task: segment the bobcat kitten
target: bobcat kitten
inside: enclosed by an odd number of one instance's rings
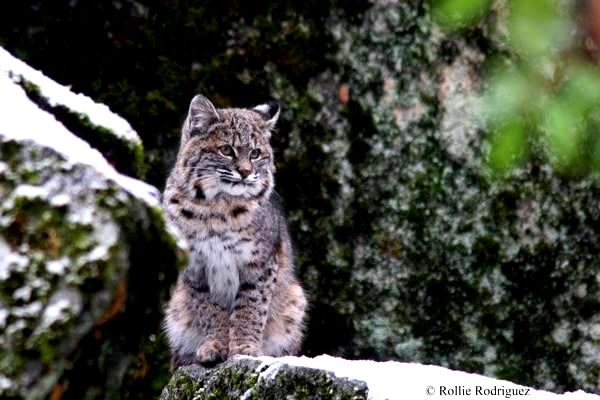
[[[271,131],[279,116],[279,106],[273,103],[258,106],[252,109],[216,109],[207,98],[197,94],[192,101],[183,127],[180,147],[175,166],[167,181],[163,203],[169,218],[187,238],[191,250],[190,263],[180,275],[166,311],[165,325],[172,356],[172,367],[194,363],[210,363],[223,360],[234,354],[282,356],[298,353],[301,342],[306,301],[304,293],[295,276],[289,235],[284,217],[273,196],[274,172],[273,152],[269,142]]]

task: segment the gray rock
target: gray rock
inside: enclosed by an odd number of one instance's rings
[[[280,399],[284,398],[297,399],[330,399],[367,400],[367,386],[364,382],[337,376],[331,371],[292,365],[272,359],[263,360],[254,358],[234,358],[212,369],[208,369],[198,365],[183,367],[177,370],[169,383],[164,389],[161,396],[161,400],[206,399],[212,398],[227,399]]]
[[[323,355],[314,358],[298,357],[235,357],[211,369],[196,365],[184,367],[177,370],[169,383],[162,392],[161,400],[241,399],[245,400],[282,399],[310,399],[393,400],[435,397],[515,398],[520,397],[532,400],[599,400],[600,396],[593,395],[582,391],[558,394],[532,389],[509,382],[434,366],[409,363],[364,361],[360,360],[352,361]]]
[[[23,81],[15,81],[11,64],[7,66],[5,54],[0,54],[0,189],[0,397],[38,399],[67,393],[76,398],[113,397],[125,391],[122,386],[141,347],[158,330],[160,304],[185,257],[184,247],[166,225],[155,188],[117,173],[96,150],[70,132],[64,125],[31,101],[23,87]],[[76,99],[72,113],[81,112],[78,106],[92,100]],[[107,112],[102,118],[109,126],[117,117]],[[42,93],[53,92],[47,87],[39,87]]]
[[[311,79],[308,90],[295,87],[274,69],[273,92],[288,103],[282,117],[282,154],[278,166],[278,191],[286,202],[297,247],[301,277],[313,296],[306,348],[311,355],[327,352],[351,358],[392,359],[430,363],[476,372],[551,390],[599,390],[600,374],[600,258],[600,182],[597,176],[564,178],[537,156],[504,179],[494,179],[486,166],[490,135],[477,116],[475,99],[482,90],[482,69],[499,48],[499,25],[491,31],[478,27],[468,34],[445,34],[433,23],[426,1],[374,1],[359,23],[333,18],[327,26],[334,40],[336,68]]]

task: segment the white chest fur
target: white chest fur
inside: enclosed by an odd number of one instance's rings
[[[250,259],[253,246],[252,242],[239,241],[237,237],[224,239],[218,236],[207,238],[195,242],[194,247],[194,253],[192,257],[192,264],[198,267],[204,268],[212,301],[228,309],[232,307],[239,289],[239,271]]]

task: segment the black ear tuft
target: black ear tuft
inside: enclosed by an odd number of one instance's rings
[[[269,101],[269,102],[256,106],[253,109],[263,116],[266,120],[273,118],[279,111],[280,110],[280,106],[278,102],[276,101]]]
[[[260,114],[266,122],[269,129],[274,127],[279,117],[280,113],[280,104],[276,101],[269,101],[269,102],[257,106],[252,109]]]

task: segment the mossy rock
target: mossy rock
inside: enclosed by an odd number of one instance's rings
[[[377,2],[365,13],[361,23],[339,19],[330,25],[336,67],[314,76],[307,88],[294,85],[278,68],[273,68],[272,92],[288,101],[276,141],[279,150],[277,188],[287,205],[304,284],[312,295],[310,321],[305,349],[311,355],[327,352],[352,358],[392,359],[430,363],[475,372],[552,390],[586,389],[597,392],[600,379],[600,283],[598,279],[600,268],[600,182],[596,176],[574,178],[562,176],[534,154],[529,162],[502,179],[494,178],[486,166],[489,134],[476,112],[476,98],[483,89],[482,71],[492,55],[499,51],[489,30],[479,27],[462,34],[448,35],[433,23],[427,1]]]
[[[380,362],[365,360],[350,360],[323,355],[314,358],[300,357],[256,357],[237,356],[210,369],[197,365],[186,366],[178,369],[162,393],[161,400],[232,400],[236,399],[273,400],[286,399],[295,400],[392,400],[420,398],[424,396],[477,397],[488,397],[497,396],[508,398],[523,396],[535,400],[549,399],[596,400],[600,397],[581,391],[564,393],[560,395],[518,385],[511,382],[436,366],[416,363]]]
[[[6,75],[0,74],[2,120],[0,124],[0,397],[35,399],[65,395],[74,398],[128,398],[128,390],[153,373],[147,366],[138,370],[137,359],[158,357],[155,348],[152,356],[144,354],[149,342],[162,343],[157,336],[161,317],[160,308],[176,275],[178,267],[185,263],[185,250],[165,222],[156,188],[117,173],[100,154],[70,132],[50,115],[31,102],[23,88]]]
[[[179,368],[163,391],[160,400],[181,400],[238,399],[273,400],[285,398],[303,400],[317,400],[321,399],[342,400],[367,400],[367,386],[364,382],[337,376],[331,371],[303,367],[287,364],[285,360],[271,359],[267,361],[250,358],[234,358],[211,369],[196,365]]]

